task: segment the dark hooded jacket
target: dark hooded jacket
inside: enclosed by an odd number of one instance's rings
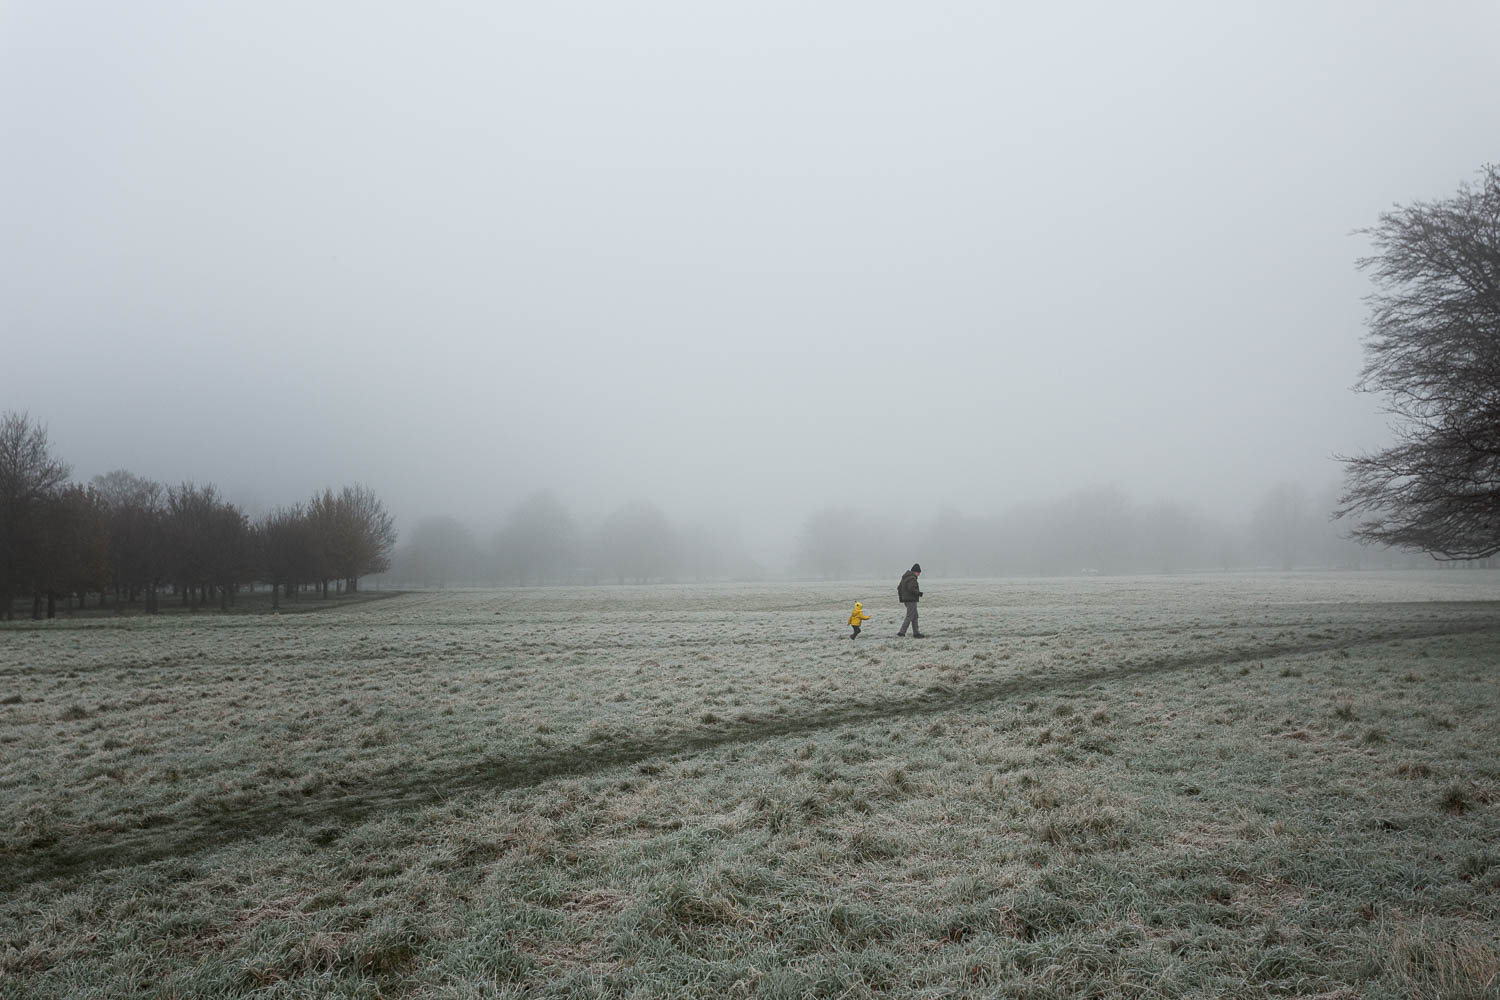
[[[922,595],[919,588],[917,574],[909,569],[901,578],[898,588],[898,598],[902,603],[918,601]]]

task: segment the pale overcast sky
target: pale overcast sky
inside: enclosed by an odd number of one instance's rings
[[[213,481],[250,505],[296,501],[324,484],[369,483],[403,521],[445,511],[479,524],[534,488],[550,487],[585,517],[642,496],[681,516],[713,515],[777,532],[825,504],[919,513],[946,503],[971,513],[1100,484],[1240,515],[1278,478],[1322,489],[1340,476],[1331,456],[1384,440],[1377,399],[1355,396],[1366,291],[1356,230],[1396,202],[1445,197],[1500,154],[1500,3],[1441,3],[646,3],[94,2],[0,1],[0,408],[30,411],[81,479],[120,466],[165,481]]]

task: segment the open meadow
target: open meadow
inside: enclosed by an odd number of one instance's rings
[[[1482,998],[1500,991],[1500,573],[1458,571],[957,581],[924,575],[923,640],[898,639],[894,583],[706,585],[410,593],[296,615],[184,615],[0,623],[0,996],[9,997],[1121,997]],[[844,622],[855,599],[875,616],[854,643]]]

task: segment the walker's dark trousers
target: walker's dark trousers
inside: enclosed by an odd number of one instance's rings
[[[914,601],[902,602],[906,609],[906,616],[897,634],[899,636],[905,636],[907,631],[908,626],[910,626],[914,634],[921,632],[918,625],[918,602]]]

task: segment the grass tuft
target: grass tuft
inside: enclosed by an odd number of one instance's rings
[[[1444,812],[1456,815],[1466,813],[1473,805],[1470,795],[1467,789],[1458,784],[1451,784],[1444,789],[1439,802],[1439,807]]]
[[[1493,943],[1471,930],[1446,926],[1429,919],[1420,919],[1415,922],[1384,927],[1370,956],[1372,965],[1382,970],[1407,996],[1445,1000],[1492,1000],[1500,991],[1500,958]]]

